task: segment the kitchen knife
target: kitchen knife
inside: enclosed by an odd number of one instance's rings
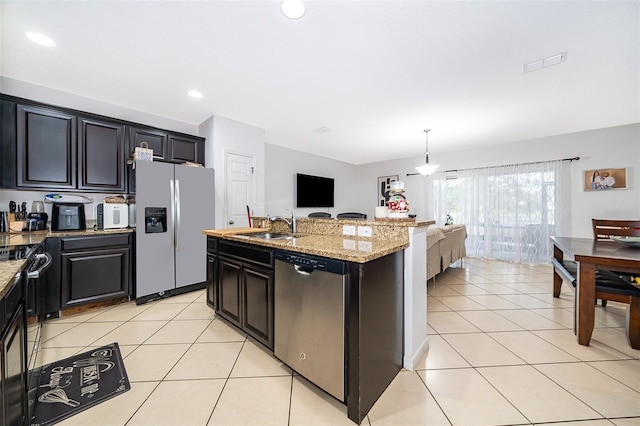
[[[26,212],[27,207],[27,203],[22,201],[21,208],[20,220],[26,220],[27,216],[27,210]]]
[[[10,222],[18,220],[16,216],[16,202],[14,201],[10,201],[9,204],[9,212],[10,212],[8,220]]]

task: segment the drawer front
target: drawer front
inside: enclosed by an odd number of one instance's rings
[[[274,249],[249,244],[245,244],[228,241],[219,241],[219,254],[222,255],[231,257],[246,262],[251,262],[273,268],[274,262]]]
[[[61,239],[62,246],[61,249],[64,252],[87,249],[113,247],[127,245],[130,243],[129,238],[130,234],[103,235],[97,236],[65,237]]]

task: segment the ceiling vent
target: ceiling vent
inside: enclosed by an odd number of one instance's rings
[[[535,71],[551,66],[560,64],[566,60],[567,51],[557,54],[541,59],[537,60],[524,64],[524,72],[527,73]]]

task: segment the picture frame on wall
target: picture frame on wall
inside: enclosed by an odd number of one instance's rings
[[[626,168],[602,168],[600,169],[583,171],[583,191],[598,191],[620,189],[627,189],[627,173]]]
[[[399,175],[392,175],[388,176],[384,176],[378,177],[377,182],[378,202],[377,206],[386,206],[386,203],[389,198],[389,194],[390,186],[391,182],[399,180]]]

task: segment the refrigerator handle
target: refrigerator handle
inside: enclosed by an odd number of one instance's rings
[[[174,250],[175,236],[175,211],[176,207],[175,201],[175,197],[174,180],[170,178],[170,196],[171,218],[174,225],[169,227],[171,231],[170,240],[170,250]]]
[[[176,178],[175,185],[175,199],[176,211],[175,228],[174,226],[175,232],[175,250],[178,251],[180,250],[179,246],[179,237],[181,209],[180,190],[180,181]]]

